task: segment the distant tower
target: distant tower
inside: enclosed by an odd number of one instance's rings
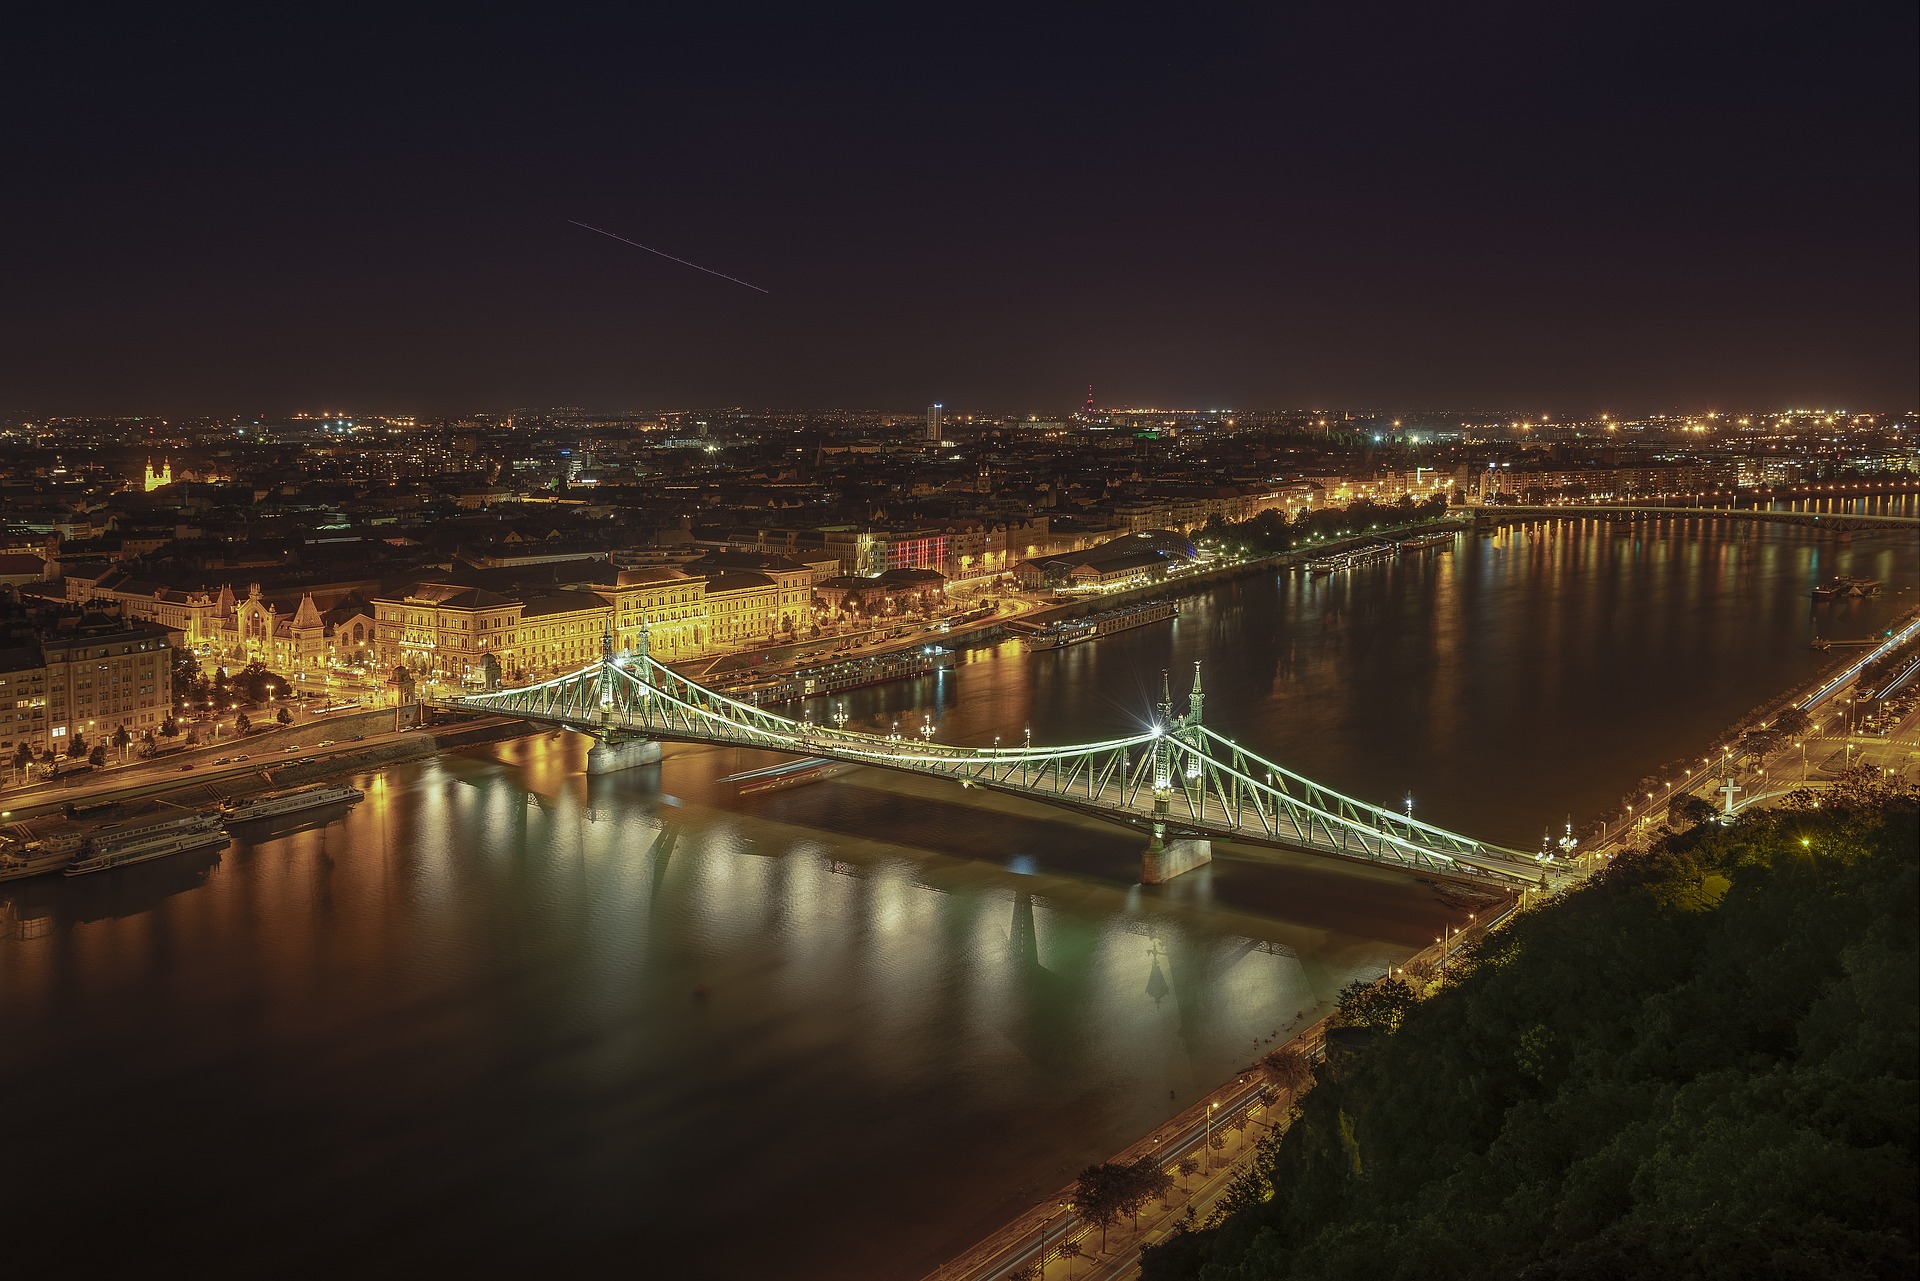
[[[925,439],[927,443],[937,445],[942,439],[942,417],[943,405],[939,403],[934,403],[927,408],[926,421],[926,432]]]
[[[146,466],[144,480],[144,492],[149,492],[173,484],[170,459],[164,460],[162,469],[156,472],[148,458]]]
[[[1083,416],[1091,416],[1095,410],[1095,406],[1093,392],[1093,386],[1090,384],[1087,391],[1087,397],[1082,409]]]

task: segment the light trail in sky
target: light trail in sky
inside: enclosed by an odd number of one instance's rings
[[[750,283],[664,252],[612,232],[575,220],[568,219],[571,224],[597,233],[677,263],[765,294],[771,292]]]

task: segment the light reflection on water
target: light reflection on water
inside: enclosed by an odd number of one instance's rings
[[[229,848],[94,877],[0,886],[18,930],[0,941],[0,1070],[10,1151],[35,1154],[10,1191],[9,1257],[84,1267],[190,1248],[282,1258],[291,1240],[314,1268],[576,1267],[596,1258],[697,1261],[700,1275],[764,1273],[777,1240],[783,1276],[913,1276],[1219,1082],[1339,990],[1421,945],[1454,915],[1418,884],[1286,856],[1229,857],[1163,888],[1137,886],[1138,837],[1054,810],[866,769],[808,788],[735,802],[715,780],[768,758],[719,748],[671,747],[663,767],[588,781],[578,738],[542,734],[361,779],[367,801],[319,820],[246,833]],[[1338,581],[1247,579],[1195,601],[1176,623],[1045,656],[979,651],[951,676],[850,695],[855,722],[879,725],[936,711],[943,741],[1060,741],[1128,730],[1158,693],[1159,671],[1206,659],[1209,723],[1335,787],[1389,803],[1412,789],[1422,816],[1521,844],[1545,820],[1606,800],[1689,733],[1708,733],[1809,669],[1812,627],[1863,632],[1915,597],[1911,540],[1861,540],[1843,549],[1783,530],[1695,538],[1506,534]],[[1888,579],[1885,600],[1813,611],[1808,579],[1838,571]],[[85,1230],[110,1204],[115,1232]]]

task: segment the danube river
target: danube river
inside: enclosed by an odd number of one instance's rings
[[[1371,869],[1217,846],[1215,864],[1161,888],[1137,886],[1139,837],[1045,808],[866,769],[804,789],[740,800],[718,779],[772,758],[712,748],[671,747],[661,768],[586,781],[579,738],[542,734],[362,777],[366,801],[299,827],[243,830],[229,848],[93,877],[0,886],[0,1128],[7,1154],[0,1253],[18,1275],[183,1261],[198,1271],[377,1275],[579,1271],[605,1262],[633,1275],[913,1278],[1211,1088],[1326,1005],[1342,984],[1412,953],[1460,915],[1425,886]],[[1828,542],[1799,529],[1721,525],[1622,531],[1596,524],[1476,538],[1322,581],[1262,574],[1190,599],[1179,619],[1062,652],[972,651],[951,674],[849,696],[852,724],[915,733],[928,715],[941,741],[1077,741],[1138,728],[1168,668],[1180,692],[1202,660],[1210,724],[1331,787],[1522,848],[1610,803],[1638,778],[1818,669],[1811,636],[1864,636],[1916,601],[1920,549],[1910,530]],[[1877,600],[1812,604],[1810,586],[1836,571],[1886,580]]]

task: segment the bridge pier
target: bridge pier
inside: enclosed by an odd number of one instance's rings
[[[595,744],[589,751],[585,773],[589,776],[598,776],[660,763],[663,757],[660,742],[651,739],[619,737],[597,733]]]
[[[1207,839],[1179,839],[1164,841],[1157,835],[1143,852],[1141,879],[1143,884],[1162,884],[1177,876],[1209,863],[1211,859],[1211,842]]]

